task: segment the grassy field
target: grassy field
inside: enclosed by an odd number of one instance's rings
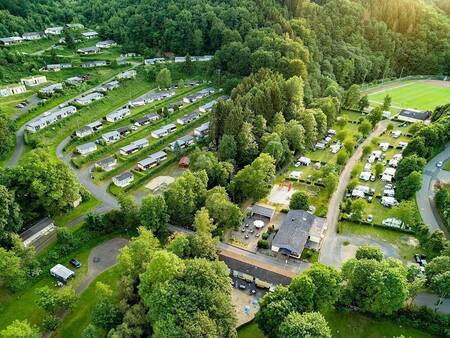
[[[38,307],[36,303],[37,299],[36,291],[41,287],[48,286],[56,288],[54,279],[49,275],[47,271],[43,271],[42,276],[35,284],[29,286],[23,291],[16,293],[12,293],[0,287],[0,331],[16,319],[21,320],[27,319],[32,325],[39,325],[44,316],[45,312]],[[77,251],[72,253],[64,259],[61,259],[60,263],[69,266],[70,258],[75,258],[82,263],[82,267],[76,270],[76,276],[67,284],[76,288],[82,281],[87,273],[87,263],[89,255],[92,249],[100,243],[113,237],[116,235],[109,235],[96,238]]]
[[[417,338],[431,338],[432,336],[422,331],[413,328],[400,326],[393,322],[385,320],[375,320],[354,312],[341,312],[333,311],[325,314],[325,315],[334,338],[370,338],[393,337],[402,335],[406,337]],[[238,331],[238,338],[267,338],[254,322],[241,327]]]
[[[76,219],[81,216],[86,215],[87,213],[95,208],[101,204],[100,201],[91,196],[88,200],[82,203],[77,207],[64,214],[54,217],[54,221],[56,225],[61,226],[66,226],[72,221]]]
[[[367,236],[374,239],[384,241],[397,248],[401,257],[407,261],[411,261],[414,254],[422,251],[419,246],[414,246],[413,243],[417,243],[412,235],[388,229],[366,225],[358,224],[350,222],[340,222],[339,227],[340,233],[346,235],[350,235]]]
[[[449,161],[445,163],[443,167],[444,170],[449,171],[450,171],[450,161]]]
[[[49,38],[45,38],[38,40],[31,41],[27,41],[15,46],[12,46],[11,49],[19,52],[26,53],[33,53],[41,51],[46,49],[50,47],[57,42],[58,38],[55,38],[51,37]]]
[[[384,97],[388,94],[392,97],[392,101],[391,105],[394,110],[398,110],[400,108],[412,108],[424,110],[432,110],[437,106],[450,102],[450,86],[438,82],[439,81],[405,81],[374,88],[368,92],[369,100],[372,104],[379,104],[383,102]]]
[[[97,282],[101,282],[110,285],[113,290],[117,291],[117,282],[119,278],[119,271],[117,265],[99,275],[82,294],[73,310],[66,316],[60,328],[55,332],[54,337],[75,338],[81,337],[83,329],[90,323],[91,312],[98,299],[95,286]]]

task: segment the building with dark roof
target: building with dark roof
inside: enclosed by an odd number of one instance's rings
[[[255,215],[264,217],[269,219],[270,220],[272,219],[275,214],[276,209],[272,207],[260,204],[254,204],[251,208],[251,215],[252,217]]]
[[[428,111],[423,111],[407,108],[409,109],[402,109],[399,114],[398,117],[399,120],[409,122],[423,122],[427,120],[430,116],[430,112]]]
[[[274,271],[269,270],[263,267],[240,260],[234,257],[227,252],[220,252],[219,255],[219,260],[223,261],[227,266],[230,270],[230,274],[247,280],[249,275],[256,282],[259,280],[269,283],[272,285],[286,285],[290,284],[292,278],[285,274],[281,274]],[[250,280],[247,281],[251,282]]]
[[[36,223],[20,234],[21,239],[26,247],[37,244],[37,243],[51,235],[56,229],[56,228],[53,222],[50,218],[47,217],[42,219]]]
[[[314,235],[312,239],[316,242],[318,237],[319,237],[317,245],[312,246],[315,248],[319,249],[323,232],[326,228],[326,223],[324,218],[317,217],[306,211],[300,210],[290,210],[286,216],[283,223],[280,227],[272,242],[272,251],[281,253],[292,257],[299,258],[303,250],[309,241],[311,234],[311,230],[313,230]]]

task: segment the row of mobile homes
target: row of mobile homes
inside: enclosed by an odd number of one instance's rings
[[[26,130],[32,133],[34,133],[45,128],[50,125],[55,123],[77,112],[76,107],[70,105],[59,109],[28,123],[26,126]]]
[[[117,78],[121,80],[126,79],[132,79],[136,77],[137,75],[137,74],[136,70],[132,70],[134,69],[126,71],[125,71],[118,74],[117,77]]]
[[[95,92],[91,92],[93,93],[88,94],[85,96],[75,99],[74,102],[82,106],[86,106],[90,104],[95,101],[97,101],[103,98],[105,96],[101,93]]]
[[[206,88],[202,90],[201,90],[198,92],[190,95],[184,98],[183,101],[186,103],[191,103],[196,102],[214,93],[215,92],[214,88]]]
[[[187,147],[195,143],[195,138],[191,135],[186,135],[182,137],[181,137],[175,141],[169,144],[169,148],[173,151],[177,149],[177,148],[182,149]]]

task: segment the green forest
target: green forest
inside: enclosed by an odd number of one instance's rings
[[[178,55],[208,53],[215,54],[214,67],[227,73],[247,75],[261,67],[267,67],[279,71],[285,76],[301,75],[306,82],[306,91],[315,96],[321,96],[331,80],[347,88],[352,83],[370,82],[375,79],[412,74],[445,74],[450,68],[450,48],[449,44],[450,24],[445,11],[449,9],[445,1],[426,2],[415,0],[390,1],[386,0],[226,0],[195,0],[159,1],[153,0],[125,1],[111,0],[56,1],[40,0],[9,1],[1,0],[0,5],[0,35],[7,36],[45,28],[52,24],[80,22],[99,30],[104,37],[111,38],[121,43],[125,51],[136,51],[151,56],[173,53]]]

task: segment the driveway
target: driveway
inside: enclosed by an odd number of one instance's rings
[[[362,155],[362,151],[365,145],[370,143],[371,140],[381,135],[385,130],[389,121],[381,121],[364,142],[360,144],[345,166],[339,178],[338,186],[330,200],[326,219],[328,228],[322,243],[322,247],[319,256],[319,261],[325,264],[332,265],[335,261],[334,256],[338,254],[334,251],[334,245],[332,245],[338,239],[334,238],[337,236],[336,229],[338,222],[340,210],[339,206],[345,194],[347,186],[350,180],[351,171],[355,164],[358,163]]]
[[[117,263],[117,257],[121,249],[128,244],[128,240],[123,238],[114,238],[97,246],[93,248],[89,256],[88,261],[88,274],[82,282],[76,289],[77,294],[81,294],[90,284],[96,277],[106,270],[113,266]]]
[[[347,260],[355,257],[355,253],[360,246],[367,245],[373,245],[379,247],[383,251],[385,258],[392,257],[401,259],[398,249],[386,242],[374,239],[367,236],[351,235],[343,235],[337,234],[334,236],[330,236],[327,243],[327,250],[324,251],[322,247],[320,258],[321,262],[326,262],[327,265],[332,266],[339,269],[343,264]],[[323,251],[326,254],[322,254]]]
[[[434,188],[434,184],[438,181],[450,183],[450,172],[436,167],[437,162],[441,161],[444,162],[450,159],[450,141],[446,146],[445,150],[429,161],[424,169],[423,174],[422,187],[416,194],[416,199],[421,216],[425,224],[429,225],[430,231],[438,230],[442,230],[447,238],[450,239],[450,235],[443,223],[436,208],[434,201],[434,196],[435,192]]]
[[[437,295],[426,293],[421,293],[419,294],[418,294],[414,301],[415,304],[421,306],[426,306],[430,308],[435,309],[436,307],[436,303],[439,299]],[[450,314],[450,299],[444,299],[443,303],[437,308],[437,311],[442,313],[449,314]]]

